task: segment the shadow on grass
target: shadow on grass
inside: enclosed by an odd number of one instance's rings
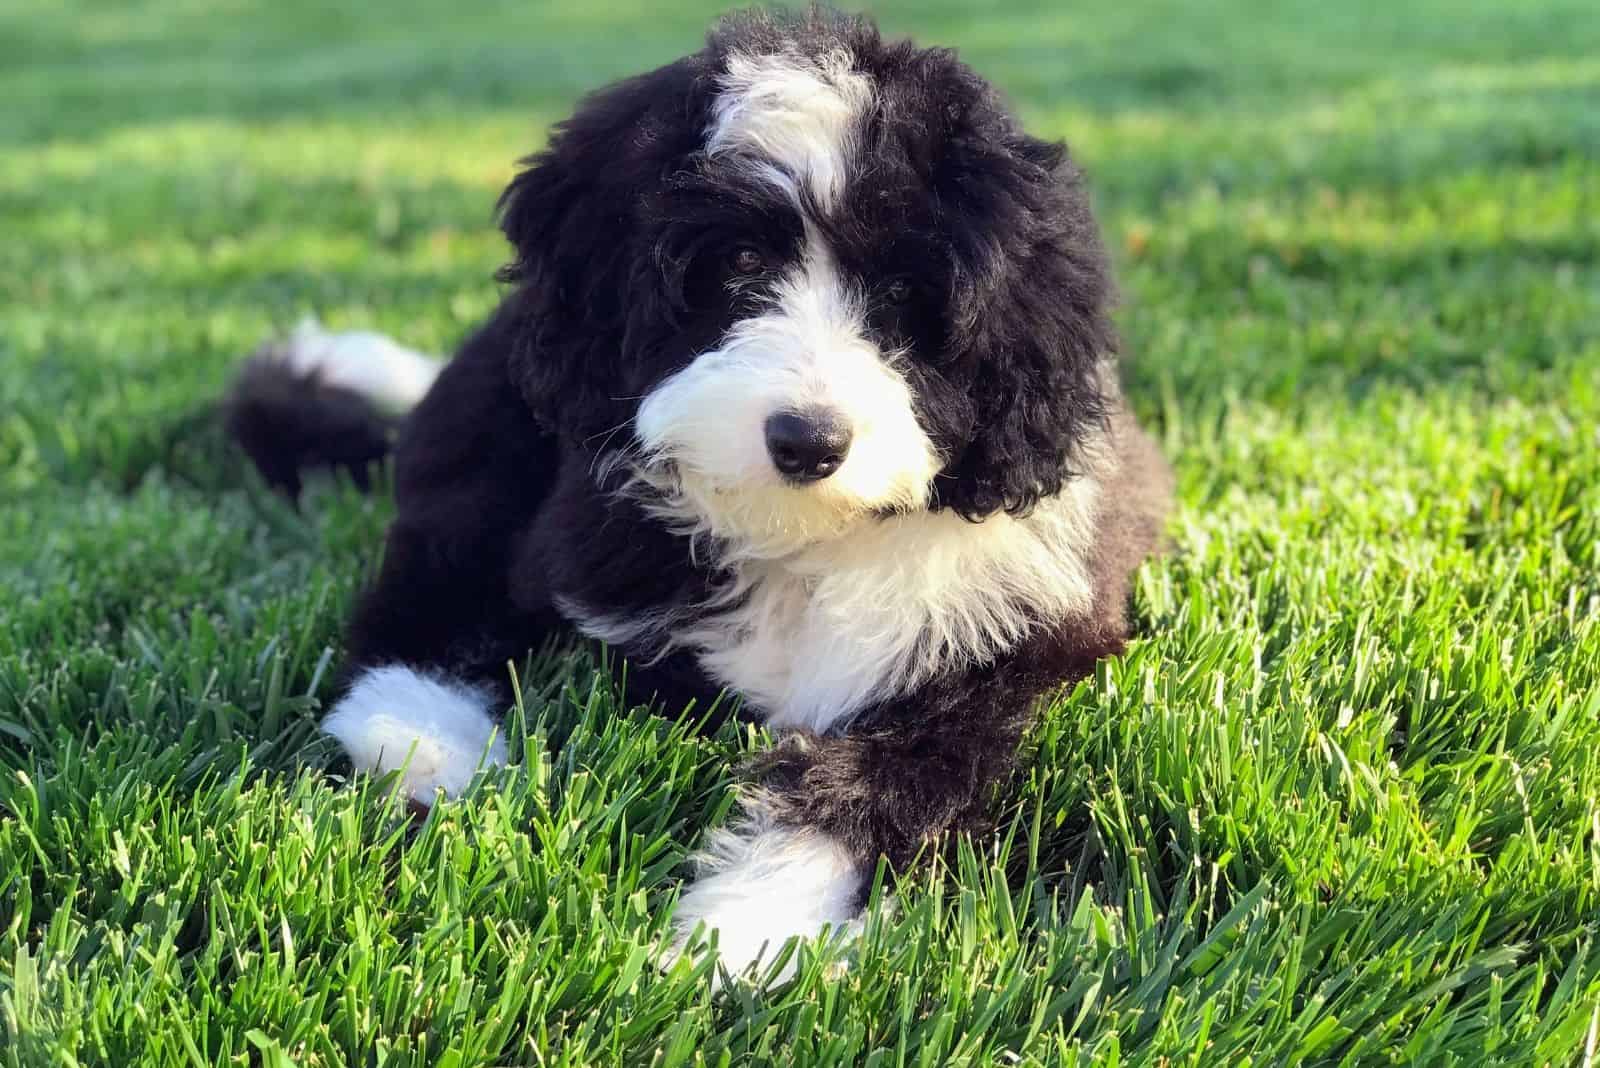
[[[493,108],[565,109],[581,92],[691,52],[720,13],[741,4],[698,0],[653,4],[632,0],[599,6],[577,0],[442,7],[417,0],[367,7],[333,7],[287,0],[283,4],[73,6],[0,18],[0,92],[25,104],[0,121],[0,142],[25,145],[91,135],[118,125],[203,117],[261,121],[293,115],[392,116],[421,109],[444,115]],[[1525,39],[1547,59],[1586,57],[1594,33],[1576,18],[1566,33],[1552,37],[1548,23],[1562,19],[1562,9],[1528,13],[1480,0],[1448,5],[1449,18],[1435,17],[1438,2],[1357,11],[1299,0],[1261,10],[1247,23],[1199,6],[1167,0],[1092,15],[1043,0],[1012,0],[1004,5],[867,0],[888,33],[953,47],[1027,107],[1087,106],[1100,113],[1153,108],[1200,114],[1227,107],[1267,113],[1318,95],[1449,63],[1501,63]]]

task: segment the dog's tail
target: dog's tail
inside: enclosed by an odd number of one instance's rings
[[[330,332],[308,319],[286,337],[265,343],[242,366],[224,403],[226,427],[270,485],[298,498],[302,472],[317,468],[344,468],[363,489],[367,486],[369,466],[389,453],[403,416],[421,400],[442,368],[443,361],[404,348],[383,335],[365,332]]]

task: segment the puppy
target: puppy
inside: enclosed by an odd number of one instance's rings
[[[1130,575],[1156,543],[1171,487],[1167,467],[1120,399],[1108,264],[1085,188],[1064,146],[1026,135],[989,85],[948,51],[883,40],[868,19],[816,10],[730,16],[694,55],[590,95],[504,190],[498,216],[514,251],[500,308],[443,369],[380,338],[303,330],[249,363],[233,395],[229,422],[268,477],[294,491],[302,468],[318,462],[359,464],[384,451],[390,426],[368,403],[418,404],[400,428],[395,463],[397,510],[378,577],[349,626],[347,688],[324,725],[363,770],[403,769],[404,787],[419,804],[461,792],[480,765],[506,761],[496,719],[510,701],[507,664],[569,627],[626,655],[628,698],[674,713],[726,691],[776,739],[754,768],[739,819],[712,833],[672,919],[680,946],[703,924],[731,971],[773,956],[786,939],[851,925],[879,857],[901,867],[943,831],[979,825],[1042,700],[1124,647]]]

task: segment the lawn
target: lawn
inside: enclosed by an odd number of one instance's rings
[[[712,10],[633,1],[351,5],[167,2],[0,5],[0,760],[0,1064],[375,1065],[1586,1064],[1600,1037],[1600,25],[1591,0],[1060,4],[884,3],[886,26],[951,45],[1005,88],[1035,129],[1067,138],[1088,169],[1120,273],[1130,392],[1180,473],[1169,555],[1142,571],[1133,601],[1139,641],[1053,705],[992,835],[957,841],[899,882],[858,947],[806,957],[795,985],[714,996],[701,963],[658,971],[653,957],[688,851],[733,802],[729,765],[761,737],[618,708],[607,672],[560,648],[531,659],[510,728],[514,767],[411,828],[387,781],[354,781],[314,724],[334,693],[342,613],[374,563],[389,501],[327,483],[297,513],[263,491],[217,432],[210,408],[242,353],[307,313],[442,352],[493,306],[503,249],[490,208],[515,163],[584,90],[692,49]]]

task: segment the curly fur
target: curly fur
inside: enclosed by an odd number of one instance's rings
[[[525,165],[499,200],[499,219],[513,250],[501,308],[462,348],[403,426],[396,457],[397,509],[379,577],[350,626],[350,675],[366,714],[426,725],[425,709],[378,707],[425,697],[424,686],[378,695],[360,681],[397,664],[429,679],[457,679],[491,709],[506,699],[504,663],[570,626],[630,656],[629,696],[677,710],[729,688],[742,711],[779,731],[779,744],[750,771],[763,803],[746,850],[714,845],[709,884],[688,889],[679,927],[736,916],[722,952],[737,967],[772,939],[843,921],[876,858],[907,864],[933,836],[982,823],[992,793],[1009,775],[1038,701],[1123,648],[1129,576],[1156,544],[1171,482],[1163,461],[1119,397],[1110,272],[1082,178],[1064,146],[1028,136],[992,89],[949,51],[882,39],[870,20],[816,8],[801,14],[751,13],[725,19],[697,53],[589,96]],[[782,466],[767,434],[774,414],[814,413],[847,432],[826,474],[801,479]],[[828,905],[762,921],[796,877]]]

